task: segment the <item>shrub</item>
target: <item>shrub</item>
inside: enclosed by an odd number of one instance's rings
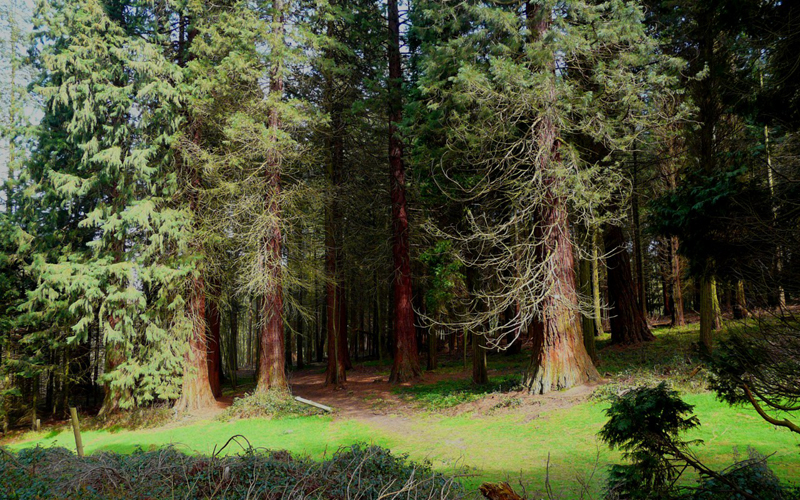
[[[654,498],[665,497],[671,485],[680,474],[680,469],[675,460],[688,451],[688,445],[698,442],[681,441],[680,437],[682,433],[699,425],[697,418],[691,415],[693,407],[681,400],[676,391],[669,389],[664,382],[653,388],[645,387],[631,390],[615,401],[605,412],[610,418],[600,432],[599,437],[612,448],[619,448],[631,463],[626,465],[613,465],[609,473],[608,486],[608,496],[612,498]]]
[[[293,416],[308,416],[321,414],[322,411],[314,407],[297,402],[287,392],[269,391],[268,392],[247,394],[243,397],[235,399],[230,407],[220,414],[219,420],[230,420],[236,418],[249,418],[258,417],[281,418]]]
[[[347,500],[388,500],[404,498],[458,500],[466,495],[453,478],[434,472],[428,463],[419,464],[409,461],[407,455],[394,455],[382,448],[364,445],[355,445],[338,450],[330,459],[318,463],[307,458],[296,458],[284,451],[260,451],[247,446],[242,454],[234,456],[189,456],[170,448],[147,452],[139,450],[129,455],[98,453],[82,459],[63,448],[32,448],[15,454],[0,450],[0,495],[12,499],[56,498],[90,500],[131,500],[164,498],[240,499],[244,498],[299,499],[305,498]]]
[[[800,500],[800,491],[790,489],[781,483],[775,474],[768,466],[766,457],[749,447],[748,452],[748,458],[744,460],[735,460],[734,464],[719,474],[724,478],[734,483],[741,490],[747,493],[756,495],[761,500]],[[698,490],[692,497],[692,500],[746,500],[742,493],[732,492],[726,481],[711,477],[701,479]]]
[[[607,481],[606,498],[613,500],[677,499],[706,500],[798,500],[798,495],[781,484],[766,463],[766,458],[752,451],[748,460],[739,461],[724,471],[714,471],[702,463],[688,447],[701,441],[683,441],[681,434],[699,425],[697,418],[691,415],[693,407],[681,400],[676,391],[669,389],[664,382],[656,387],[643,387],[635,389],[616,399],[606,412],[610,419],[600,431],[599,437],[613,448],[619,448],[630,464],[612,464]],[[695,488],[678,485],[678,479],[690,467],[700,474],[700,484]]]

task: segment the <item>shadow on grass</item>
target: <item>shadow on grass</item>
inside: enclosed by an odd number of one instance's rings
[[[430,384],[418,385],[407,387],[398,387],[393,389],[394,393],[403,396],[422,407],[434,410],[449,408],[464,403],[474,401],[492,393],[503,393],[519,389],[521,384],[521,375],[504,375],[490,378],[489,383],[482,385],[475,385],[469,380],[445,380]]]
[[[53,438],[61,434],[62,430],[62,429],[55,428],[51,430],[48,433],[43,436],[43,439],[48,439]]]

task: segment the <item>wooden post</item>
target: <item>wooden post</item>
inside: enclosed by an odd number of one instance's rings
[[[79,457],[84,457],[84,452],[77,413],[76,407],[70,407],[71,422],[72,424],[76,446],[77,453]]]
[[[37,409],[38,404],[39,382],[39,378],[37,374],[33,381],[33,397],[31,421],[31,429],[36,431]]]
[[[41,421],[38,417],[36,420],[35,427],[35,429],[37,432],[40,431],[41,425]]]

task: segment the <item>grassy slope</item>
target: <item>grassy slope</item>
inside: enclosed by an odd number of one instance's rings
[[[282,449],[319,458],[340,446],[363,441],[388,447],[418,460],[429,459],[438,470],[452,471],[465,466],[473,477],[464,480],[470,488],[485,480],[510,479],[514,481],[521,477],[531,490],[542,490],[548,454],[551,462],[550,478],[555,490],[576,491],[576,476],[589,476],[599,455],[600,475],[606,464],[619,460],[619,454],[609,451],[594,436],[606,420],[603,411],[608,403],[596,402],[548,412],[527,423],[522,415],[514,414],[486,417],[470,415],[446,416],[434,413],[421,414],[411,422],[399,421],[397,425],[316,416],[275,420],[253,419],[228,422],[204,421],[181,427],[174,425],[153,429],[133,431],[88,431],[82,436],[88,453],[104,450],[121,452],[173,443],[186,450],[208,453],[221,446],[233,435],[242,434],[256,447]],[[731,463],[735,447],[744,454],[748,445],[763,453],[774,453],[770,463],[782,478],[797,482],[800,477],[800,438],[784,430],[777,430],[765,423],[750,408],[731,408],[715,400],[711,393],[685,394],[686,401],[694,405],[702,426],[688,438],[705,440],[705,445],[697,448],[698,455],[712,466],[723,467]],[[660,332],[660,345],[640,352],[608,353],[605,369],[618,378],[630,378],[630,373],[670,371],[667,352],[680,364],[684,345],[692,332],[688,329],[684,331]],[[57,434],[28,434],[24,441],[10,447],[15,449],[37,445],[74,447],[71,432],[63,431]],[[226,451],[237,452],[241,449],[231,445]],[[594,489],[600,484],[595,476]]]

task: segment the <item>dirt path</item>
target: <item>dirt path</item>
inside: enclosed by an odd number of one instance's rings
[[[394,386],[388,383],[387,366],[369,366],[357,365],[347,372],[347,382],[343,388],[326,387],[324,367],[320,365],[313,365],[307,369],[291,372],[289,379],[292,394],[332,407],[335,411],[335,418],[360,420],[394,432],[409,429],[425,410],[392,391]],[[526,423],[554,409],[568,408],[587,400],[597,384],[590,384],[544,395],[531,395],[524,391],[515,391],[489,395],[476,401],[466,403],[441,411],[444,415],[471,414],[476,418],[486,417],[491,415],[522,414]],[[215,405],[184,414],[164,425],[164,427],[180,427],[202,420],[214,419],[233,403],[234,399],[245,395],[252,387],[240,386],[237,390],[218,398]],[[426,385],[449,380],[469,379],[469,372],[424,372],[422,379],[400,386]],[[512,371],[490,370],[490,376],[508,374]],[[244,378],[253,376],[252,371],[242,370],[238,375]]]
[[[325,374],[320,372],[319,368],[300,371],[292,373],[290,382],[293,394],[335,408],[338,415],[351,418],[368,418],[372,416],[399,412],[403,405],[401,398],[391,392],[391,387],[385,374],[380,373],[379,368],[371,367],[357,366],[347,372],[347,382],[343,388],[325,387]]]
[[[344,388],[335,389],[324,385],[325,375],[319,368],[293,372],[290,382],[293,394],[334,408],[338,417],[355,419],[391,428],[396,432],[398,426],[408,425],[424,411],[402,397],[392,392],[393,386],[389,384],[384,368],[358,366],[347,372],[347,382]],[[586,401],[598,385],[605,382],[601,381],[544,395],[532,395],[523,390],[493,394],[472,402],[462,404],[441,412],[450,415],[469,413],[478,418],[491,415],[522,414],[525,422],[533,420],[554,409],[568,408]],[[431,384],[445,380],[467,379],[470,373],[436,373],[426,372],[420,381],[403,385]],[[505,373],[493,370],[491,375],[500,375]]]

